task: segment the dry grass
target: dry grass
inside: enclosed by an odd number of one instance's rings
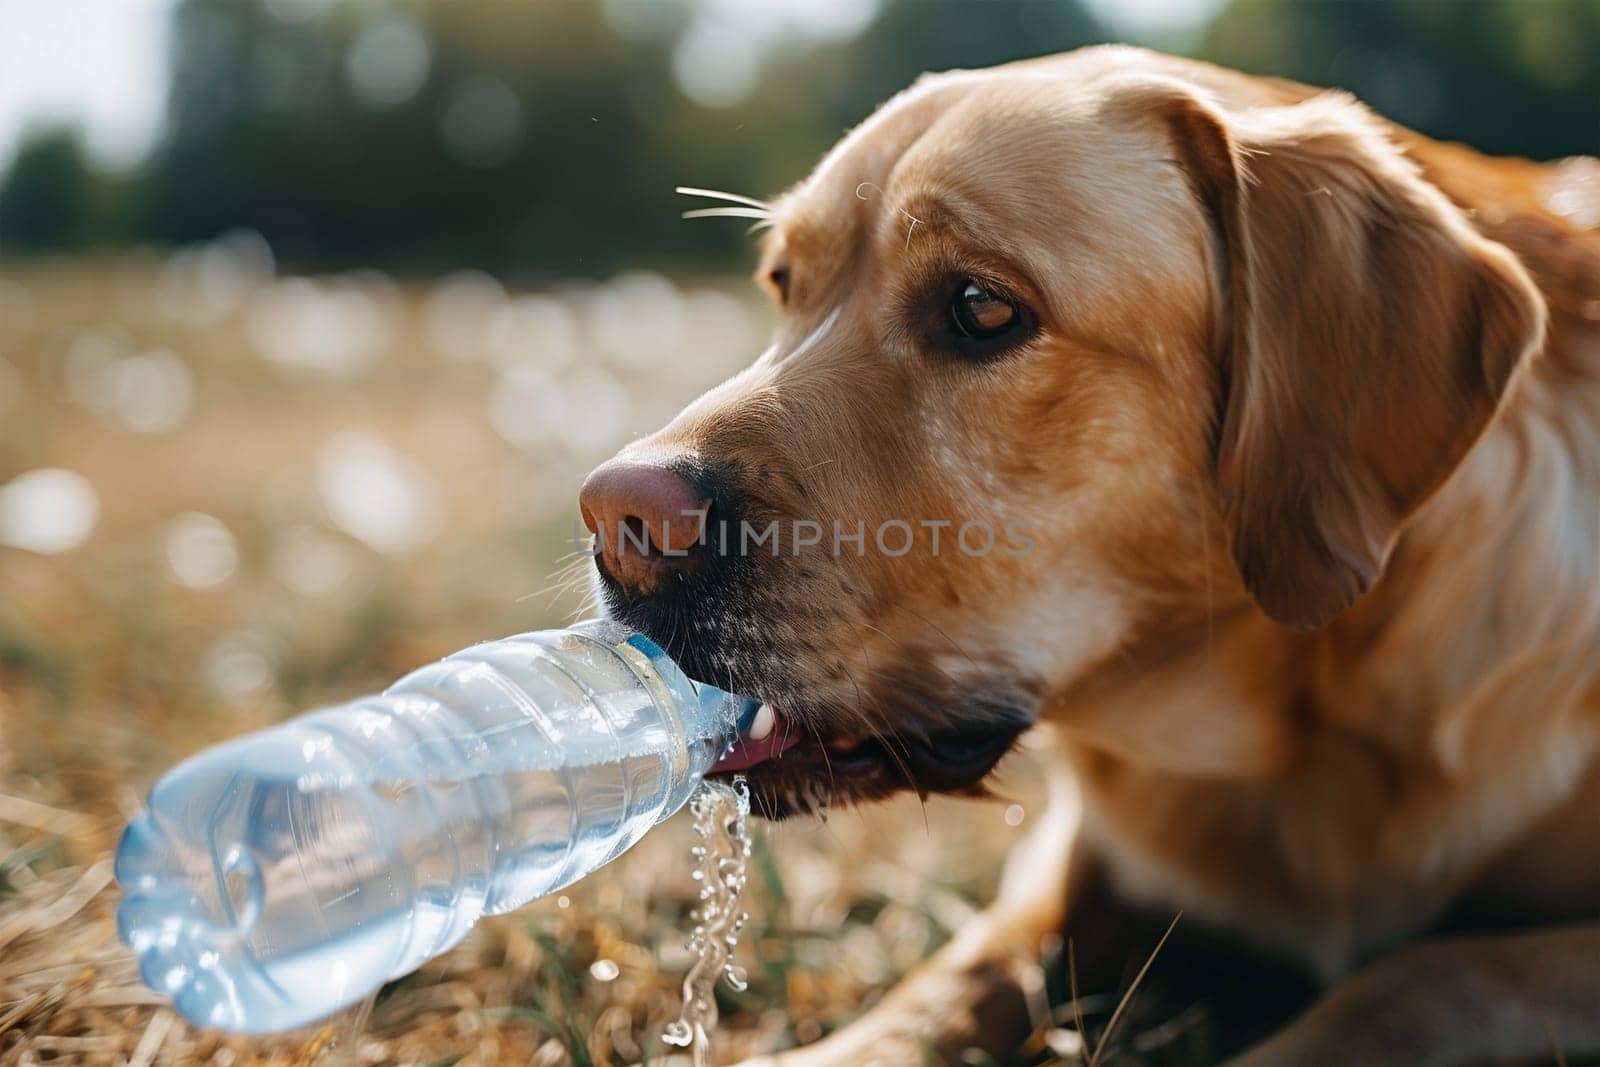
[[[369,1013],[351,1012],[318,1029],[264,1041],[226,1038],[183,1025],[138,983],[134,962],[114,939],[108,859],[102,854],[83,869],[66,858],[8,865],[8,891],[0,916],[0,1062],[287,1063],[626,1063],[662,1060],[659,1031],[676,1012],[678,986],[689,962],[682,946],[688,906],[687,845],[681,826],[673,825],[563,899],[540,902],[518,914],[488,921],[461,947],[386,989]],[[720,1051],[731,1056],[812,1039],[853,1014],[968,915],[980,883],[951,884],[937,877],[949,843],[910,838],[920,820],[890,817],[868,825],[842,817],[836,830],[772,833],[759,848],[751,934],[741,952],[754,977],[748,994],[724,993]],[[885,831],[906,834],[906,847],[891,858],[860,863]],[[593,977],[597,960],[611,960],[617,977],[605,982]]]
[[[520,303],[474,285],[396,285],[372,276],[321,282],[315,291],[252,273],[247,242],[213,255],[40,266],[0,275],[0,483],[38,467],[65,467],[86,477],[99,498],[99,521],[82,545],[53,556],[0,547],[0,1063],[625,1063],[662,1060],[661,1027],[677,1012],[690,894],[687,829],[677,821],[567,895],[486,923],[458,949],[386,989],[370,1009],[310,1032],[249,1041],[190,1029],[139,984],[132,961],[115,939],[108,857],[118,831],[158,773],[189,752],[314,704],[364,691],[470,641],[564,621],[579,605],[525,595],[546,585],[568,538],[580,474],[630,434],[650,427],[757,351],[763,312],[718,284],[688,284],[675,299],[654,284],[556,292],[554,302]],[[914,802],[759,832],[744,961],[754,977],[749,993],[725,995],[719,1051],[726,1058],[814,1038],[855,1014],[946,936],[993,886],[997,859],[1015,835],[1001,803],[933,802],[926,815]],[[192,402],[171,427],[139,434],[127,426],[173,414],[159,376],[117,362],[148,350],[170,350],[185,366]],[[657,349],[639,366],[620,358],[619,305],[632,305]],[[351,512],[340,496],[391,476],[403,486]],[[1024,762],[1002,784],[1026,809],[1036,796]],[[199,536],[175,518],[196,511],[220,521],[228,536]],[[421,506],[412,529],[384,529],[385,513]],[[356,353],[321,350],[352,334],[368,340]],[[268,349],[289,360],[322,351],[320,367],[272,362]],[[617,964],[609,982],[590,976],[600,959]],[[564,388],[568,399],[552,408],[539,397]],[[658,328],[676,314],[680,332]]]

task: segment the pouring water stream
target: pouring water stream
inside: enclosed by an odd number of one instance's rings
[[[746,882],[746,867],[751,848],[748,826],[750,795],[745,778],[736,775],[731,785],[709,780],[702,782],[689,802],[697,842],[690,852],[698,863],[692,877],[700,883],[699,904],[692,915],[696,923],[687,946],[696,959],[683,983],[684,1004],[679,1019],[666,1026],[662,1039],[670,1045],[689,1049],[694,1067],[710,1067],[711,1039],[719,1017],[714,993],[717,981],[724,976],[731,987],[742,992],[747,986],[747,973],[730,959],[748,916],[737,908]]]

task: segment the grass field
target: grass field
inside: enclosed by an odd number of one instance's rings
[[[400,283],[375,274],[313,279],[277,277],[261,243],[241,234],[185,252],[0,268],[0,1020],[0,1063],[661,1063],[660,1030],[677,1012],[691,894],[688,828],[679,819],[567,895],[485,923],[460,948],[386,989],[373,1005],[314,1031],[254,1042],[191,1030],[144,990],[114,933],[109,857],[118,832],[160,772],[188,753],[308,707],[376,688],[417,665],[476,640],[572,620],[583,605],[546,587],[572,540],[576,489],[586,471],[629,437],[652,428],[759,350],[767,313],[739,282],[627,276],[602,285],[508,292],[482,275]],[[1031,819],[1036,788],[1022,757],[1006,765],[1003,802],[910,801],[757,831],[748,938],[739,950],[754,979],[748,993],[724,993],[720,1059],[813,1039],[857,1013],[958,925],[993,887],[999,855]]]

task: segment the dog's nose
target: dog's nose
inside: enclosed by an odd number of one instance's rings
[[[602,568],[619,583],[642,592],[652,592],[665,573],[692,565],[693,553],[705,529],[710,501],[680,475],[663,465],[615,458],[595,469],[585,481],[578,496],[583,519],[590,532],[596,536],[597,557]]]

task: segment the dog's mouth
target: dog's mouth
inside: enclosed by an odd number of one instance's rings
[[[720,544],[647,595],[616,581],[597,560],[596,572],[608,615],[653,639],[690,678],[763,702],[762,709],[711,772],[716,777],[747,776],[755,812],[772,819],[819,812],[831,806],[885,799],[898,793],[984,795],[984,781],[1034,721],[1038,692],[1011,665],[995,657],[980,664],[962,651],[974,669],[936,667],[906,639],[884,635],[895,650],[852,673],[834,632],[851,607],[835,601],[849,591],[837,568],[808,569],[792,556],[722,554]],[[725,522],[745,519],[733,502],[750,498],[748,493],[713,495],[710,513]],[[710,491],[738,484],[736,475],[726,472],[702,483]],[[782,619],[782,627],[761,623]]]
[[[983,795],[983,782],[1012,747],[1029,722],[1019,713],[989,723],[982,729],[954,729],[924,734],[820,733],[764,704],[754,720],[710,773],[721,778],[743,773],[749,782],[755,811],[772,820],[824,810],[832,803],[874,800],[909,790],[925,797],[931,793]]]

